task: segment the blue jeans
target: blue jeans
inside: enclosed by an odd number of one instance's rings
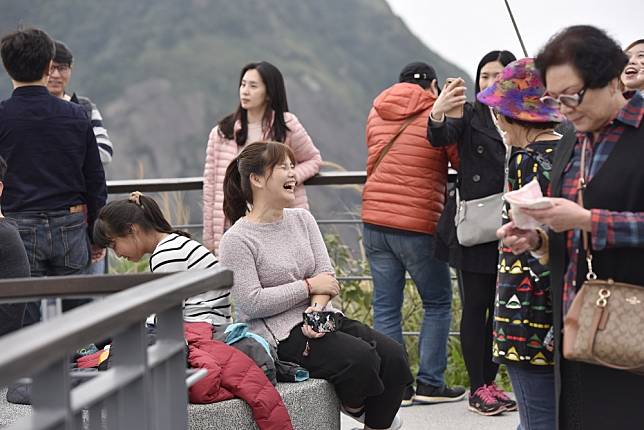
[[[72,275],[86,273],[90,260],[90,246],[85,217],[85,213],[73,213],[63,210],[58,211],[32,212],[17,212],[4,214],[16,222],[22,240],[24,244],[29,262],[32,277]],[[38,302],[28,303],[23,324],[28,325],[40,320],[40,306]]]
[[[102,275],[107,273],[107,254],[105,257],[93,263],[86,269],[85,273],[89,275]]]
[[[515,395],[518,404],[520,419],[520,424],[517,430],[554,430],[556,427],[555,408],[555,393],[554,370],[553,366],[541,368],[526,367],[508,364],[506,365],[512,384]]]
[[[363,240],[373,279],[374,289],[373,299],[374,317],[374,328],[403,344],[401,313],[404,298],[405,272],[409,273],[414,282],[422,300],[424,313],[419,342],[420,365],[417,379],[420,383],[438,387],[444,385],[444,374],[447,364],[447,345],[451,320],[451,302],[452,298],[451,281],[447,264],[433,258],[434,240],[433,235],[390,231],[385,231],[365,225]]]

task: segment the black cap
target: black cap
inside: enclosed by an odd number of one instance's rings
[[[428,85],[433,80],[437,78],[435,70],[427,64],[422,62],[412,62],[405,66],[400,73],[399,78],[399,82],[418,83],[425,83]]]
[[[55,54],[53,60],[53,62],[60,64],[66,64],[72,66],[73,56],[69,49],[64,43],[60,41],[55,41]]]

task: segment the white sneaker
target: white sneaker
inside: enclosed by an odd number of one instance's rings
[[[392,423],[389,428],[385,429],[388,430],[398,430],[402,428],[402,423],[403,425],[402,419],[398,413],[397,413]],[[360,428],[356,427],[351,430],[363,430],[363,428]],[[364,421],[364,415],[363,413],[362,418]]]
[[[358,416],[353,415],[355,414],[349,413],[341,403],[340,407],[340,411],[350,418],[351,418],[359,422],[364,424],[365,419],[365,415],[364,408],[362,414]]]

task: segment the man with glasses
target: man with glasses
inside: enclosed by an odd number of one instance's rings
[[[66,88],[71,78],[73,67],[73,57],[72,53],[66,45],[60,41],[55,41],[55,55],[52,64],[47,87],[50,93],[59,98],[81,105],[91,121],[93,129],[97,142],[101,161],[104,166],[111,162],[113,155],[113,144],[109,137],[100,112],[94,103],[87,97],[78,96],[73,92],[71,96],[66,93]]]
[[[80,96],[73,92],[71,96],[66,93],[66,88],[71,78],[73,66],[73,55],[67,45],[60,41],[55,41],[55,53],[50,72],[47,87],[50,93],[58,98],[78,104],[82,107],[91,123],[96,139],[101,161],[104,167],[111,162],[113,155],[113,146],[103,122],[101,114],[97,107],[89,98]],[[92,265],[88,268],[88,273],[93,274],[98,274],[105,273],[107,268],[104,250],[102,250],[100,254],[92,255]]]
[[[80,106],[59,99],[48,92],[47,85],[54,55],[54,43],[44,30],[22,29],[6,35],[0,41],[0,53],[4,66],[12,81],[14,90],[10,98],[0,102],[0,154],[6,161],[8,166],[4,182],[2,205],[5,215],[15,220],[28,257],[32,276],[53,276],[81,274],[89,267],[90,255],[102,252],[89,243],[91,228],[98,212],[106,200],[105,178],[94,133],[85,113]],[[26,324],[36,322],[40,317],[38,305],[32,303],[27,307]],[[63,310],[69,304],[63,302]]]

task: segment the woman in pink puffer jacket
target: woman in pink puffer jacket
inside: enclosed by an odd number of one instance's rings
[[[294,207],[309,209],[303,182],[319,172],[322,162],[319,150],[315,146],[310,137],[295,115],[288,112],[288,104],[282,74],[276,67],[267,62],[247,64],[240,73],[239,91],[240,103],[236,111],[222,119],[211,131],[208,140],[204,172],[203,197],[203,244],[212,251],[218,254],[218,244],[227,224],[223,211],[223,181],[226,169],[230,163],[248,143],[265,140],[282,142],[290,147],[295,155],[297,163],[295,173],[297,182]]]

